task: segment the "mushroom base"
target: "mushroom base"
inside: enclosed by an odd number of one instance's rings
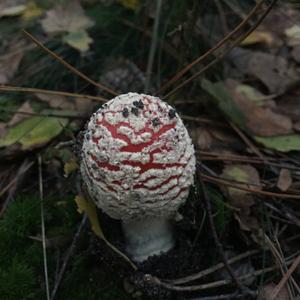
[[[135,262],[142,262],[146,260],[153,255],[158,255],[166,252],[170,250],[174,245],[174,241],[172,233],[172,227],[169,219],[163,218],[145,218],[145,219],[134,221],[123,221],[122,224],[123,230],[126,238],[127,244],[127,251]]]

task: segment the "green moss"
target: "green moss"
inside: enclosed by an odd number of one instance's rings
[[[0,222],[0,298],[7,300],[45,299],[45,290],[42,245],[40,236],[41,232],[40,199],[35,196],[25,196],[15,200],[8,208]],[[63,278],[57,299],[71,300],[88,299],[129,299],[122,288],[121,282],[116,282],[117,274],[109,274],[94,262],[94,258],[88,251],[89,244],[83,238],[80,242],[80,251],[73,253]],[[70,244],[81,217],[77,212],[72,196],[64,199],[56,197],[45,199],[44,213],[47,241],[54,241],[51,246],[47,247],[47,256],[50,290],[53,288],[58,256],[62,257]]]

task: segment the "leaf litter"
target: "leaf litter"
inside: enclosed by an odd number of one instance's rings
[[[293,236],[298,213],[296,201],[273,201],[272,196],[265,196],[240,189],[249,186],[252,190],[266,192],[298,195],[300,139],[299,88],[299,65],[300,57],[299,26],[300,22],[299,13],[284,4],[285,8],[279,7],[274,10],[258,30],[254,32],[228,55],[224,64],[224,79],[206,77],[200,82],[205,93],[201,94],[201,100],[190,91],[194,107],[189,109],[183,105],[183,111],[191,114],[189,130],[196,146],[201,164],[203,161],[205,172],[219,179],[226,179],[234,185],[217,187],[211,181],[210,188],[217,190],[225,196],[221,200],[224,211],[228,209],[233,213],[223,215],[230,220],[222,220],[222,242],[229,248],[235,248],[229,256],[236,255],[240,251],[238,243],[232,243],[231,230],[241,243],[251,247],[264,247],[261,235],[261,227],[271,223],[284,235]],[[45,171],[64,182],[56,185],[63,187],[67,180],[72,187],[68,191],[74,192],[78,162],[74,156],[64,157],[63,151],[58,151],[53,148],[61,137],[74,139],[74,135],[82,125],[83,120],[74,121],[71,117],[58,117],[72,111],[74,116],[89,114],[96,109],[96,104],[90,100],[70,97],[36,94],[29,97],[24,97],[8,122],[0,122],[0,156],[5,152],[17,153],[21,158],[24,152],[43,151],[48,165]],[[38,6],[35,1],[29,1],[33,12],[29,14],[28,1],[1,1],[2,8],[0,18],[19,18],[28,21],[37,19],[47,38],[64,43],[88,56],[79,56],[88,61],[90,46],[97,46],[94,33],[87,31],[98,23],[91,19],[86,11],[90,4],[78,1],[56,3],[42,15],[43,9]],[[117,91],[125,92],[129,89],[142,90],[145,80],[145,67],[140,60],[119,58],[122,56],[107,58],[97,74],[98,78]],[[26,62],[27,52],[13,41],[0,56],[0,84],[12,83],[21,63]],[[76,197],[79,212],[87,212],[95,234],[105,239],[97,217],[96,209],[81,195]],[[233,266],[239,278],[259,268],[256,260]],[[137,13],[140,8],[140,1],[115,1],[114,4],[107,4],[101,8],[121,3],[124,9]],[[276,285],[272,283],[264,283],[259,292],[262,299],[272,299]],[[231,129],[230,121],[239,127],[245,134],[242,139]],[[260,213],[262,202],[267,211],[269,220],[265,224]],[[294,245],[280,239],[286,253],[290,253]],[[275,299],[285,299],[287,293],[284,286]],[[186,95],[179,94],[168,100],[175,102]],[[205,97],[215,100],[215,104],[206,106]],[[189,228],[198,225],[198,216],[190,219],[196,224],[189,224]],[[169,30],[179,32],[187,28],[185,23],[182,29],[175,27]],[[49,117],[41,116],[51,112],[59,115]],[[273,234],[276,239],[276,234],[270,228],[263,228]],[[18,46],[15,54],[12,50],[14,45]],[[267,278],[271,281],[276,282],[273,276]],[[186,222],[187,214],[180,221]],[[253,286],[254,280],[250,280],[248,284]],[[179,231],[181,226],[174,224]],[[231,279],[225,275],[221,278]],[[219,220],[215,215],[215,223]],[[10,54],[9,60],[6,53]]]

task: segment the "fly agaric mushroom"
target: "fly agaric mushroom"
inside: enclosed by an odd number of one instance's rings
[[[150,256],[166,252],[171,249],[174,245],[170,220],[176,213],[179,206],[185,202],[194,179],[195,163],[194,146],[182,121],[173,108],[156,97],[134,93],[128,93],[116,97],[105,104],[91,117],[84,135],[82,150],[81,173],[89,194],[96,204],[100,208],[111,217],[122,221],[122,225],[127,243],[127,250],[135,261],[142,262]]]

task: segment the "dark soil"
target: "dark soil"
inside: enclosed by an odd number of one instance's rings
[[[180,294],[175,295],[174,293],[163,288],[149,283],[145,279],[147,274],[165,279],[174,279],[193,274],[211,265],[211,260],[215,260],[216,256],[214,244],[210,237],[209,230],[204,226],[198,239],[195,240],[203,217],[203,212],[202,203],[197,199],[189,199],[180,212],[183,218],[179,221],[174,223],[174,232],[176,236],[176,246],[167,253],[157,256],[153,256],[144,262],[138,265],[138,271],[134,271],[124,260],[110,249],[105,243],[98,239],[92,238],[91,247],[96,258],[103,266],[108,271],[117,274],[120,278],[125,279],[135,286],[135,289],[141,291],[146,298],[153,299],[184,299],[186,295]],[[120,223],[101,213],[102,226],[107,238],[124,253],[126,253]]]

